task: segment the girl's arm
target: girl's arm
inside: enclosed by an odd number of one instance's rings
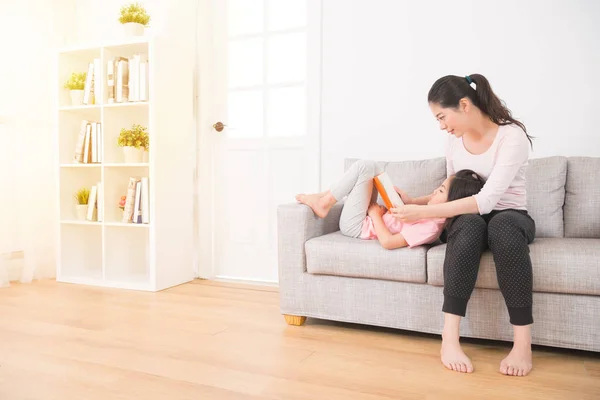
[[[372,219],[374,228],[378,239],[383,248],[390,250],[394,249],[408,246],[408,244],[404,238],[401,234],[391,234],[383,221],[382,215],[383,211],[379,205],[375,204],[369,208],[369,215]]]
[[[421,219],[442,218],[450,218],[464,214],[479,214],[479,208],[475,197],[471,196],[469,197],[453,201],[439,204],[425,205],[406,205],[391,209],[390,211],[395,217],[407,222],[413,222]]]
[[[403,202],[406,204],[426,205],[428,203],[432,196],[431,194],[424,196],[416,198],[414,198],[410,197],[407,193],[395,186],[394,187],[396,191],[400,196]]]

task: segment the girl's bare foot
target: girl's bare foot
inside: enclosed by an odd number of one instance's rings
[[[442,336],[441,359],[442,363],[449,369],[458,372],[469,373],[473,372],[473,366],[471,361],[462,350],[459,339],[459,331],[461,316],[448,313],[444,313],[444,326]]]
[[[514,326],[514,344],[512,349],[508,356],[501,362],[499,371],[503,374],[511,376],[526,376],[532,369],[532,356],[530,330],[530,325],[526,326]]]
[[[321,218],[325,218],[333,205],[337,202],[336,201],[332,194],[328,192],[322,192],[324,193],[308,194],[300,194],[295,197],[297,201],[310,207],[317,216]]]

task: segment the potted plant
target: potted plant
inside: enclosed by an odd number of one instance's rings
[[[147,132],[147,128],[137,124],[133,124],[131,129],[122,128],[118,139],[118,145],[123,147],[124,154],[126,163],[139,163],[143,162],[144,154],[149,148],[149,137]]]
[[[84,89],[87,73],[85,72],[77,73],[79,72],[73,72],[63,86],[70,91],[71,103],[74,106],[83,104]]]
[[[125,32],[127,37],[138,36],[142,36],[144,33],[144,29],[148,24],[150,20],[150,17],[143,6],[136,2],[121,7],[119,21],[124,26]]]
[[[90,193],[90,189],[84,187],[80,189],[76,192],[74,196],[76,201],[76,215],[78,220],[85,220],[86,218],[88,206],[89,197]]]

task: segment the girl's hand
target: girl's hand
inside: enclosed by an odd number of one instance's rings
[[[412,203],[413,201],[413,199],[405,192],[398,188],[399,187],[394,186],[394,188],[396,191],[400,196],[403,202],[407,205]]]
[[[424,208],[427,206],[415,205],[410,204],[390,209],[390,213],[396,218],[404,222],[412,222],[420,220],[426,218],[425,212]]]
[[[367,214],[371,217],[375,216],[373,215],[377,215],[379,216],[383,215],[386,211],[385,207],[382,206],[376,203],[374,203],[369,206]]]

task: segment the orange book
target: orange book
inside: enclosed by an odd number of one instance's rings
[[[374,184],[379,193],[383,200],[388,210],[397,206],[405,205],[404,204],[400,196],[396,191],[392,182],[389,176],[386,172],[384,172],[374,177]]]

